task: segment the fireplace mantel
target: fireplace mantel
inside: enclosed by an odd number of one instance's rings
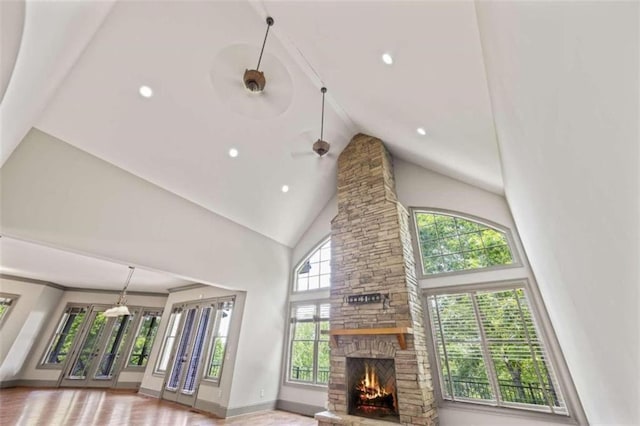
[[[391,328],[368,328],[346,329],[340,329],[330,330],[329,334],[334,345],[337,345],[336,336],[371,335],[396,335],[401,349],[406,349],[406,345],[405,334],[413,334],[413,329],[410,327],[395,327]]]

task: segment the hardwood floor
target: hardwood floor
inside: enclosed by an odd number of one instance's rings
[[[268,411],[244,415],[222,420],[191,411],[185,406],[142,396],[131,392],[82,389],[49,389],[15,388],[0,390],[0,426],[85,426],[89,425],[100,426],[166,426],[244,425],[287,426],[309,426],[318,424],[315,419],[281,411]]]

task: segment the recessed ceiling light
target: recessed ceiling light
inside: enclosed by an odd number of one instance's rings
[[[424,136],[426,135],[426,130],[424,128],[420,127],[418,128],[416,129],[418,130],[416,130],[419,135]]]
[[[153,96],[153,90],[148,86],[144,85],[139,88],[139,93],[142,97],[147,98],[149,98]]]
[[[237,157],[239,153],[237,149],[233,148],[231,148],[230,150],[229,148],[228,155],[232,158],[233,158]]]
[[[289,190],[289,186],[287,185],[283,185],[281,189],[281,190],[283,193],[287,193]]]
[[[393,60],[392,56],[388,53],[385,53],[382,55],[382,59],[384,63],[388,65],[392,65],[393,64]]]

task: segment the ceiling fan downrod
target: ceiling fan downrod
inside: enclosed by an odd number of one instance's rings
[[[256,69],[246,69],[243,78],[244,84],[246,89],[252,92],[257,93],[262,92],[266,84],[266,79],[263,72],[259,71],[260,66],[270,27],[274,24],[274,20],[271,16],[266,18],[267,27],[265,35],[257,64]]]
[[[322,97],[322,105],[320,137],[313,145],[313,150],[318,156],[322,157],[328,153],[330,148],[330,144],[323,139],[324,118],[325,98],[325,94],[327,91],[326,87],[321,87]]]

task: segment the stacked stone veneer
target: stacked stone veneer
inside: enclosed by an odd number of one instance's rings
[[[430,370],[427,355],[423,310],[415,273],[415,264],[409,226],[409,213],[397,200],[391,155],[379,139],[360,134],[354,137],[338,158],[338,214],[332,221],[331,329],[411,327],[414,333],[406,336],[406,349],[402,350],[395,335],[336,336],[331,348],[331,365],[328,396],[328,414],[316,416],[320,425],[352,424],[348,417],[346,357],[391,358],[395,360],[398,407],[401,423],[409,425],[436,425],[437,419]],[[348,305],[345,299],[349,294],[388,293],[390,298],[387,308],[382,303],[359,305]]]

